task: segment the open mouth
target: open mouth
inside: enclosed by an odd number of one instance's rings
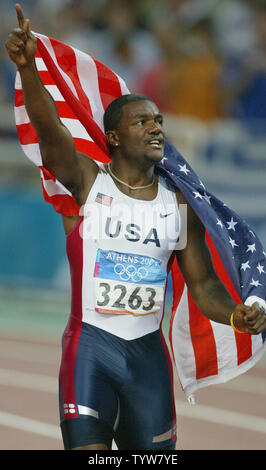
[[[163,145],[163,141],[158,139],[153,139],[149,141],[148,144],[149,145],[154,148],[157,149],[161,149]]]

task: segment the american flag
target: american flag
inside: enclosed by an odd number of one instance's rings
[[[36,65],[44,85],[55,100],[61,120],[71,132],[77,149],[97,161],[106,162],[110,160],[107,144],[103,129],[103,114],[109,103],[120,95],[130,93],[125,82],[114,72],[94,58],[66,44],[35,32],[37,38],[38,48],[36,56]],[[165,157],[157,166],[158,171],[180,189],[206,228],[206,240],[209,247],[216,272],[236,302],[250,305],[257,300],[265,309],[265,258],[266,254],[259,239],[246,222],[208,191],[190,166],[171,143],[166,139]],[[173,289],[173,298],[169,336],[173,358],[183,390],[188,397],[201,387],[226,381],[244,372],[257,363],[264,353],[266,331],[260,335],[239,334],[230,327],[209,320],[203,316],[190,294],[175,260],[171,270]],[[15,85],[15,117],[19,139],[25,154],[40,168],[44,199],[53,205],[55,210],[64,215],[74,215],[79,213],[79,209],[72,194],[44,168],[38,142],[38,137],[30,121],[25,108],[19,73],[17,73]]]
[[[257,300],[266,309],[265,295],[266,275],[265,259],[266,254],[260,241],[249,225],[225,204],[208,191],[190,166],[170,142],[166,140],[165,158],[158,166],[161,172],[179,188],[206,228],[206,241],[212,256],[213,265],[219,277],[226,287],[235,302],[250,305]],[[235,333],[229,326],[219,324],[209,320],[201,314],[189,292],[176,262],[172,268],[173,291],[174,293],[172,315],[169,334],[172,351],[180,380],[187,396],[203,386],[223,382],[230,379],[252,367],[262,355],[266,345],[266,330],[259,336]]]
[[[100,162],[109,162],[107,142],[103,130],[103,113],[109,103],[122,94],[130,93],[125,83],[118,75],[92,57],[54,39],[40,34],[34,33],[37,38],[38,48],[36,56],[36,63],[39,74],[44,84],[56,103],[61,120],[70,131],[73,137],[77,150]],[[52,204],[56,211],[67,216],[79,214],[79,208],[71,194],[43,165],[36,132],[30,121],[25,109],[21,82],[19,73],[17,72],[15,86],[15,117],[19,139],[23,150],[27,157],[40,168],[44,199]]]
[[[97,195],[95,199],[95,202],[108,206],[110,206],[112,202],[112,197],[101,193],[97,193]]]

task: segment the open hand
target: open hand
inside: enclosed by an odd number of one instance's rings
[[[9,35],[6,44],[6,48],[10,58],[17,66],[18,68],[23,67],[31,63],[34,59],[37,49],[37,41],[34,35],[30,31],[29,22],[31,21],[28,19],[24,20],[24,15],[21,6],[17,3],[15,8],[16,8],[18,23],[19,27],[14,29]]]

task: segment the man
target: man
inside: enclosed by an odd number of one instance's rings
[[[175,417],[170,360],[160,330],[163,313],[167,274],[175,254],[186,283],[201,312],[210,319],[252,334],[258,334],[266,328],[264,312],[256,303],[249,307],[242,304],[236,305],[215,273],[205,241],[205,230],[192,209],[187,204],[187,242],[185,246],[177,245],[186,222],[179,207],[187,202],[182,194],[155,172],[155,164],[163,159],[164,147],[163,118],[155,104],[146,97],[135,95],[124,96],[112,102],[105,112],[104,125],[112,159],[109,165],[99,165],[88,157],[76,151],[71,134],[59,119],[55,103],[42,84],[35,65],[36,39],[29,29],[29,20],[25,20],[21,8],[16,5],[19,27],[9,35],[6,45],[9,56],[17,65],[21,78],[26,108],[31,121],[37,132],[44,165],[74,196],[81,209],[79,216],[63,217],[72,282],[72,301],[70,318],[64,334],[60,378],[60,406],[61,426],[65,449],[110,449],[113,437],[119,449],[175,449]]]

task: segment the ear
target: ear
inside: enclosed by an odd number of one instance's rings
[[[117,132],[118,131],[112,130],[106,132],[106,137],[108,142],[110,146],[114,147],[118,147],[120,142],[119,143],[119,138]]]

